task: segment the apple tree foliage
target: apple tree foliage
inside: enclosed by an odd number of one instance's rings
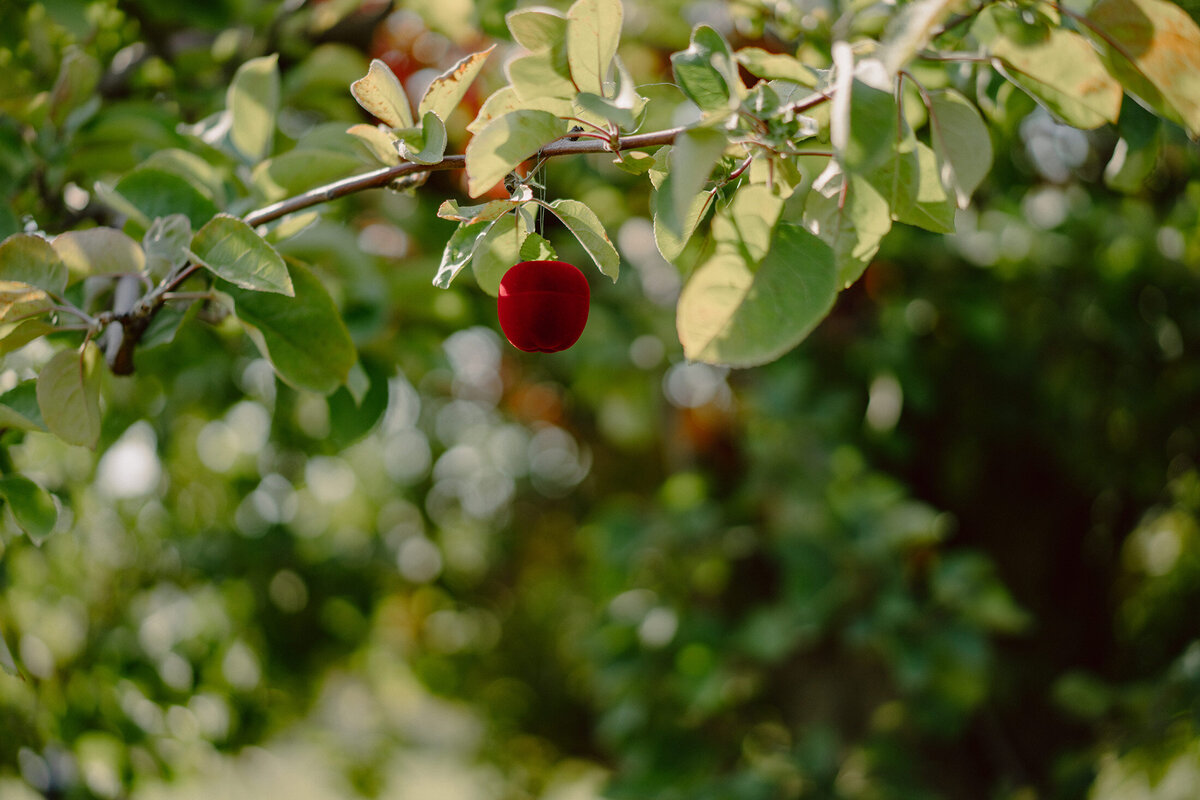
[[[1137,186],[1154,166],[1156,141],[1145,133],[1147,112],[1200,137],[1200,29],[1187,12],[1166,1],[846,3],[811,13],[751,5],[770,20],[775,38],[736,48],[717,26],[699,23],[660,73],[622,58],[623,5],[615,0],[579,0],[562,10],[522,6],[503,17],[508,38],[464,55],[411,96],[382,59],[347,76],[347,61],[331,49],[297,67],[273,53],[251,57],[232,70],[221,109],[165,134],[153,102],[105,116],[98,92],[128,52],[67,47],[49,88],[6,104],[5,152],[36,151],[44,161],[21,182],[33,192],[54,184],[78,137],[122,169],[83,190],[106,209],[100,218],[62,216],[59,230],[0,208],[0,355],[38,354],[0,398],[0,423],[11,446],[27,432],[50,433],[67,444],[98,448],[107,416],[154,412],[130,401],[113,377],[149,371],[177,346],[182,358],[204,358],[187,336],[197,325],[240,330],[285,385],[320,396],[369,427],[383,414],[387,371],[357,351],[352,306],[304,257],[299,235],[318,229],[323,205],[373,188],[428,193],[435,174],[462,173],[462,195],[442,200],[436,217],[453,224],[438,265],[421,279],[445,290],[469,264],[480,291],[494,295],[504,270],[519,259],[554,257],[546,220],[606,278],[618,281],[622,259],[604,215],[546,177],[559,159],[592,159],[646,182],[656,251],[686,279],[675,310],[675,329],[687,360],[732,368],[769,364],[797,346],[831,313],[840,292],[857,285],[890,236],[954,232],[993,165],[993,127],[1026,97],[1057,123],[1086,131],[1111,125],[1119,141],[1105,174],[1112,187]],[[981,562],[963,557],[930,568],[938,610],[954,620],[950,635],[926,630],[916,604],[879,612],[880,635],[933,642],[934,665],[916,664],[926,654],[902,648],[892,666],[899,675],[932,674],[970,702],[981,692],[969,669],[979,644],[967,622],[992,630],[1018,630],[1026,622]],[[678,685],[647,686],[619,673],[596,680],[612,704],[604,737],[619,743],[637,740],[647,723],[620,703],[630,696],[704,719],[728,701],[701,683],[715,657],[701,630],[675,660],[698,700],[682,709]],[[828,467],[837,514],[850,526],[865,516],[909,545],[937,528],[923,505],[890,505],[894,489],[847,456]],[[800,554],[781,549],[808,616],[757,615],[750,657],[769,663],[784,660],[795,638],[853,611],[852,602],[806,583]],[[59,499],[5,460],[0,494],[19,528],[35,543],[50,535],[62,511]],[[283,97],[320,84],[326,73],[341,81],[342,104],[320,124],[299,126]],[[643,639],[672,618],[626,609],[649,601],[639,595],[617,605],[593,650],[617,649],[638,617]],[[687,477],[664,488],[660,528],[687,530],[695,522]],[[867,583],[883,577],[894,550],[864,544],[852,561]],[[589,532],[594,557],[620,550],[622,522],[618,513]],[[747,755],[769,773],[777,729],[765,724]],[[773,459],[785,434],[766,422],[751,440]],[[835,560],[837,551],[818,536],[804,558]],[[1062,690],[1085,706],[1103,692],[1071,684]],[[797,505],[779,509],[779,519],[804,517],[803,490],[796,486]],[[0,638],[0,666],[19,671],[6,643]],[[54,50],[48,42],[29,41],[34,58]],[[486,84],[491,91],[472,104],[469,95]],[[823,764],[819,736],[809,760]]]

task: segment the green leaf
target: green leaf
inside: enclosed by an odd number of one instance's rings
[[[565,134],[565,122],[547,111],[519,110],[494,120],[472,138],[466,149],[466,169],[468,177],[468,192],[473,197],[477,197],[494,186],[519,164],[536,153],[540,148]]]
[[[575,102],[580,108],[597,115],[615,124],[620,128],[628,130],[636,127],[636,114],[632,109],[622,108],[612,101],[590,92],[581,92],[575,98]]]
[[[577,90],[568,73],[555,62],[553,54],[549,52],[537,52],[520,56],[510,61],[505,70],[513,88],[520,99],[527,103],[547,98],[569,101],[575,96]],[[539,105],[533,105],[528,107],[549,110]]]
[[[954,191],[959,206],[965,208],[975,190],[991,169],[993,157],[992,143],[986,124],[977,108],[961,94],[952,89],[929,91],[931,105],[930,124],[932,144],[941,164],[941,178],[943,185]]]
[[[367,75],[351,84],[351,93],[361,107],[385,124],[393,128],[412,128],[415,123],[407,96],[400,82],[387,64],[379,59],[372,59]]]
[[[424,113],[420,129],[398,132],[401,156],[409,161],[421,164],[434,164],[440,162],[444,156],[447,140],[445,124],[439,116],[430,110]]]
[[[495,222],[494,220],[481,220],[475,222],[463,223],[459,225],[449,239],[444,249],[439,268],[433,280],[433,285],[439,288],[447,288],[461,270],[471,259],[481,238]]]
[[[142,244],[146,259],[147,269],[150,274],[160,278],[165,276],[174,268],[183,266],[190,257],[190,245],[193,234],[192,224],[184,214],[172,214],[167,216],[157,218],[144,236]]]
[[[620,257],[604,230],[602,223],[592,210],[579,201],[568,199],[558,199],[547,206],[577,239],[602,273],[606,275],[616,282],[619,273]]]
[[[456,200],[451,199],[443,201],[437,212],[437,217],[464,222],[474,222],[494,220],[522,205],[522,201],[510,199],[489,201],[488,203],[469,206],[460,206]]]
[[[142,164],[140,168],[154,169],[170,173],[182,178],[203,194],[207,198],[215,203],[226,195],[225,178],[221,170],[194,153],[176,148],[155,151]]]
[[[673,177],[668,174],[659,190],[655,191],[653,198],[653,227],[656,245],[664,259],[673,262],[680,256],[711,203],[713,195],[706,191],[698,192],[692,199],[682,219],[676,218],[670,195]]]
[[[147,229],[154,219],[177,213],[184,214],[194,229],[201,226],[218,212],[217,206],[188,180],[173,173],[151,168],[139,168],[127,174],[111,189],[140,212],[142,227]]]
[[[397,166],[400,162],[398,147],[398,139],[389,131],[377,126],[362,124],[356,124],[347,129],[347,133],[356,137],[363,145],[369,154],[380,163],[386,166]]]
[[[530,232],[522,243],[518,255],[519,261],[553,260],[558,260],[557,253],[551,244],[539,234]]]
[[[0,320],[12,323],[44,313],[53,307],[53,302],[44,290],[22,282],[0,281]]]
[[[9,281],[25,283],[55,294],[61,294],[66,287],[68,276],[67,269],[49,242],[38,235],[19,233],[6,238],[0,245],[0,281]]]
[[[272,363],[280,377],[292,386],[328,394],[344,383],[357,358],[353,342],[342,318],[332,299],[318,278],[302,264],[291,260],[288,265],[294,296],[245,290],[231,286],[227,288],[234,301],[237,316],[262,355]]]
[[[775,228],[769,251],[758,265],[747,262],[732,248],[720,251],[696,270],[680,295],[677,311],[677,330],[687,359],[740,367],[751,366],[774,360],[798,344],[827,314],[836,298],[837,286],[833,252],[828,245],[796,224],[782,223]]]
[[[1169,118],[1182,123],[1193,138],[1200,137],[1200,27],[1180,6],[1161,0],[1100,0],[1087,15],[1096,30],[1084,25],[1083,30],[1100,49],[1108,69],[1132,95],[1151,108]]]
[[[676,81],[685,94],[703,111],[714,111],[736,107],[744,93],[736,62],[729,45],[719,32],[707,25],[699,25],[693,30],[689,49],[672,54],[671,61]]]
[[[894,220],[917,226],[938,233],[948,233],[954,230],[955,205],[942,186],[936,155],[927,145],[918,141],[905,124],[905,137],[896,144],[890,156],[883,165],[866,177],[887,199]]]
[[[972,32],[986,47],[989,54],[1000,60],[1006,77],[1069,125],[1089,130],[1117,120],[1121,104],[1122,88],[1109,74],[1099,56],[1089,43],[1079,34],[1063,29],[1037,29],[1023,24],[1017,10],[992,5],[982,12],[972,27]],[[1006,30],[1019,30],[1024,38],[1018,39],[1005,34]]]
[[[26,320],[14,323],[0,324],[0,357],[23,347],[30,342],[56,330],[54,326],[37,319],[26,319]]]
[[[64,53],[59,72],[49,98],[50,119],[56,126],[62,126],[72,111],[81,106],[93,97],[102,72],[100,65],[94,57],[74,46],[70,46]]]
[[[527,100],[523,99],[512,86],[503,86],[485,100],[476,117],[466,128],[469,133],[477,134],[493,121],[517,110],[538,110],[548,112],[558,117],[567,117],[573,115],[575,107],[572,99],[561,97],[544,97]]]
[[[278,56],[274,54],[249,60],[239,67],[227,91],[226,108],[231,112],[230,142],[247,162],[256,163],[266,157],[271,151],[280,97],[280,79],[277,65]]]
[[[362,167],[362,160],[358,155],[339,150],[299,147],[259,163],[252,173],[255,184],[269,200],[276,201],[351,175]]]
[[[423,117],[428,112],[434,113],[440,120],[445,121],[459,104],[494,49],[495,44],[487,49],[464,57],[453,66],[433,80],[420,101],[418,115]]]
[[[13,655],[6,641],[2,631],[0,631],[0,667],[7,673],[18,678],[20,674],[15,662]]]
[[[865,178],[855,174],[846,177],[834,164],[815,181],[806,203],[804,214],[804,225],[809,231],[817,235],[832,248],[837,268],[837,281],[839,286],[848,287],[860,277],[877,251],[882,239],[891,229],[892,221],[887,199]]]
[[[604,95],[603,85],[619,43],[623,19],[623,8],[620,0],[576,0],[569,9],[567,17],[567,55],[572,79],[579,90]]]
[[[351,391],[349,383],[339,388],[328,397],[330,429],[330,441],[337,448],[344,448],[366,435],[382,418],[387,409],[389,398],[389,374],[384,365],[369,361],[357,363],[351,375],[359,374],[366,387],[357,395]]]
[[[695,202],[694,198],[708,180],[713,167],[721,156],[727,144],[726,135],[710,128],[694,128],[681,132],[676,138],[670,157],[670,180],[669,189],[671,194],[672,212],[666,219],[668,229],[677,236],[682,237],[684,224]]]
[[[838,85],[845,88],[836,95],[831,112],[831,140],[840,162],[849,171],[865,173],[882,163],[892,150],[898,123],[897,105],[893,93],[876,88],[855,78]]]
[[[46,428],[37,399],[37,380],[31,379],[22,382],[0,396],[0,428],[7,428],[30,431],[45,431]]]
[[[221,213],[200,229],[192,239],[191,249],[197,260],[216,275],[237,286],[254,291],[277,293],[291,297],[294,291],[287,267],[278,252],[241,219]]]
[[[36,393],[39,409],[47,429],[65,442],[95,449],[100,433],[101,421],[99,403],[100,373],[97,367],[99,359],[97,346],[89,343],[82,354],[74,349],[59,351],[42,369],[37,378]]]
[[[784,204],[784,199],[765,185],[748,185],[737,191],[728,207],[714,217],[712,232],[718,252],[733,251],[749,263],[757,263],[764,258],[772,243],[772,235]]]
[[[113,228],[100,227],[63,233],[52,239],[51,245],[67,268],[72,278],[77,279],[91,275],[138,273],[145,268],[145,255],[140,245],[126,234]]]
[[[803,64],[797,59],[791,56],[772,53],[757,47],[747,47],[738,50],[735,55],[737,61],[753,75],[766,80],[784,80],[796,83],[809,88],[815,88],[817,84],[817,75],[813,69]]]
[[[509,12],[505,17],[506,23],[514,40],[523,47],[533,52],[548,50],[565,50],[567,31],[567,16],[553,9],[540,7],[531,7]]]
[[[0,476],[0,495],[8,504],[17,523],[35,544],[40,544],[54,529],[58,515],[57,507],[52,496],[44,489],[29,479],[19,475]]]
[[[508,214],[495,221],[480,239],[471,262],[474,275],[480,288],[493,297],[498,296],[500,282],[504,274],[519,261],[526,260],[519,255],[522,241],[526,236],[527,225],[522,214]]]
[[[879,56],[889,77],[894,77],[900,69],[907,65],[916,53],[927,45],[935,32],[950,13],[958,4],[958,0],[917,0],[902,6],[897,14],[892,17],[881,43]]]

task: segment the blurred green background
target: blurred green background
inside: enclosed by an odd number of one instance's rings
[[[429,284],[452,224],[434,216],[442,199],[465,196],[461,175],[438,173],[415,196],[374,191],[338,201],[281,250],[313,265],[344,313],[372,386],[360,405],[344,389],[328,398],[287,388],[232,325],[187,321],[171,344],[139,351],[135,376],[105,379],[105,428],[99,455],[38,434],[0,437],[5,463],[47,485],[63,503],[58,530],[35,545],[7,518],[0,534],[0,631],[22,675],[0,674],[0,799],[34,798],[548,798],[1012,798],[1196,798],[1200,783],[1200,150],[1129,103],[1119,131],[1066,129],[997,80],[981,81],[978,99],[992,125],[998,165],[951,237],[897,227],[869,271],[802,346],[768,367],[734,372],[683,362],[672,317],[682,275],[658,256],[648,215],[648,186],[595,157],[555,160],[545,173],[549,195],[580,198],[603,219],[625,262],[616,286],[592,273],[592,318],[578,345],[556,356],[518,353],[499,336],[493,303],[466,274],[447,292]],[[281,151],[323,122],[366,122],[346,89],[378,55],[413,87],[503,33],[510,0],[267,2],[263,0],[54,2],[0,4],[0,237],[25,228],[53,232],[117,220],[93,192],[164,148],[197,149],[180,129],[218,110],[231,74],[245,58],[278,51],[284,78]],[[669,52],[685,47],[692,23],[714,22],[737,43],[772,47],[799,30],[828,36],[828,4],[660,2],[629,5],[622,55],[670,122]],[[67,53],[88,52],[105,68],[95,100],[58,126],[34,125]],[[52,353],[44,340],[5,357],[0,390],[26,377]],[[454,151],[475,104],[502,80],[496,62],[451,128]],[[569,235],[546,231],[564,259],[586,261]]]

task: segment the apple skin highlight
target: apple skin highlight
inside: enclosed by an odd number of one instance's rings
[[[584,330],[589,312],[590,290],[587,280],[579,269],[565,261],[522,261],[508,270],[501,280],[497,306],[500,326],[510,343],[518,349],[528,352],[557,352],[568,348],[576,342]]]

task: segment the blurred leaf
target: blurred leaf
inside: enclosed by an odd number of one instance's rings
[[[358,155],[339,150],[298,147],[259,163],[252,173],[255,183],[269,200],[277,201],[291,195],[299,194],[306,190],[350,176],[361,169],[364,163]]]
[[[7,644],[3,631],[0,631],[0,667],[8,674],[20,678],[20,674],[15,662],[13,655]]]
[[[271,152],[280,97],[280,79],[278,69],[278,54],[248,60],[239,67],[227,91],[226,106],[231,115],[230,141],[247,162],[254,163],[259,162]]]
[[[1071,31],[1059,29],[1046,29],[1040,33],[1021,23],[1017,10],[991,5],[981,13],[972,27],[972,32],[986,47],[990,55],[1001,60],[1009,79],[1070,125],[1081,128],[1093,128],[1117,120],[1121,104],[1122,88],[1108,73],[1096,52],[1082,36]],[[1013,27],[1025,33],[1025,38],[1016,40],[1003,32]]]
[[[592,210],[579,201],[568,199],[559,199],[550,203],[548,207],[577,239],[602,273],[610,277],[615,284],[618,277],[620,257],[608,237],[600,220]]]
[[[590,92],[581,92],[575,97],[575,101],[580,107],[609,121],[624,129],[633,129],[636,124],[636,115],[631,109],[622,108],[612,101]]]
[[[71,112],[92,98],[101,75],[101,66],[93,56],[81,49],[73,46],[67,49],[61,62],[58,75],[50,94],[50,119],[56,126],[62,126]]]
[[[68,275],[67,269],[48,241],[39,236],[28,234],[14,234],[0,243],[0,281],[25,283],[55,294],[61,294],[66,287]]]
[[[145,234],[142,244],[146,258],[148,274],[160,278],[165,277],[172,269],[183,266],[190,259],[189,250],[193,234],[193,228],[187,217],[182,214],[171,214],[156,219]]]
[[[291,297],[276,292],[248,291],[232,286],[227,289],[234,301],[237,316],[264,357],[268,358],[284,381],[293,386],[328,394],[344,383],[357,358],[355,348],[340,313],[320,280],[303,265],[293,261],[287,266],[294,293]]]
[[[216,205],[196,188],[192,182],[175,174],[152,168],[138,168],[124,177],[111,189],[140,212],[141,216],[138,221],[147,229],[156,218],[178,213],[185,215],[194,229],[201,226],[219,212]]]
[[[0,355],[5,355],[18,349],[32,341],[54,331],[55,327],[41,320],[35,319],[27,319],[18,323],[0,324]]]
[[[74,349],[60,350],[41,370],[37,379],[36,396],[41,415],[48,430],[66,442],[95,449],[99,438],[101,421],[99,404],[100,372],[96,365],[99,360],[98,348],[90,342],[82,353]]]
[[[535,154],[540,148],[562,136],[567,131],[564,121],[545,111],[522,110],[509,113],[491,122],[471,140],[466,149],[466,165],[469,195],[477,197],[498,183],[521,162]]]
[[[127,273],[132,274],[141,272],[145,266],[145,256],[140,245],[123,232],[112,228],[99,227],[90,229],[61,233],[50,242],[52,246],[75,280],[91,275],[98,275]]]
[[[14,388],[0,395],[0,427],[32,431],[45,431],[46,427],[42,417],[37,398],[37,379],[30,379],[17,384]]]
[[[389,393],[388,371],[384,364],[370,361],[360,361],[356,368],[367,384],[364,394],[356,398],[348,386],[341,386],[328,397],[330,420],[330,438],[335,447],[344,448],[362,438],[374,428],[382,418],[388,407]]]
[[[44,290],[25,283],[9,281],[0,281],[0,322],[17,323],[29,317],[36,316],[53,308],[54,303]]]
[[[578,90],[604,95],[603,85],[619,43],[623,19],[623,8],[620,0],[576,0],[569,9],[566,29],[567,52],[571,76]]]
[[[1183,123],[1193,138],[1200,137],[1200,26],[1177,5],[1163,0],[1100,0],[1087,15],[1092,24],[1081,27],[1100,50],[1110,71],[1128,91],[1165,117]]]
[[[837,293],[837,273],[831,248],[796,224],[780,223],[775,229],[770,249],[759,265],[750,264],[732,249],[724,249],[696,269],[681,293],[677,311],[677,327],[686,358],[693,360],[741,367],[770,362],[797,345],[822,320],[832,306]]]
[[[214,218],[197,232],[192,240],[191,250],[201,264],[218,276],[242,288],[260,292],[272,292],[292,297],[293,289],[287,268],[279,254],[246,223],[232,216],[221,214]]]
[[[433,80],[420,102],[417,115],[424,117],[427,112],[431,112],[443,121],[447,120],[463,98],[496,46],[492,45],[485,50],[465,56],[449,69]]]
[[[817,77],[814,71],[794,57],[783,54],[772,53],[757,47],[746,47],[738,50],[735,55],[737,62],[752,74],[765,80],[787,80],[813,89],[817,84]]]
[[[351,84],[351,93],[363,108],[385,124],[393,128],[411,128],[415,124],[407,96],[400,82],[387,64],[379,59],[372,59],[367,75]]]
[[[57,519],[57,507],[49,492],[22,475],[0,475],[0,495],[8,504],[18,524],[34,543],[39,545],[54,529]]]
[[[931,109],[930,120],[931,138],[934,149],[941,163],[941,180],[943,185],[954,190],[959,208],[966,208],[974,191],[991,170],[993,154],[990,135],[980,113],[972,103],[953,89],[929,91]]]
[[[892,17],[881,40],[879,56],[889,76],[895,76],[899,70],[906,66],[916,53],[927,45],[935,31],[945,19],[958,5],[957,0],[917,0],[902,6],[897,14]]]

